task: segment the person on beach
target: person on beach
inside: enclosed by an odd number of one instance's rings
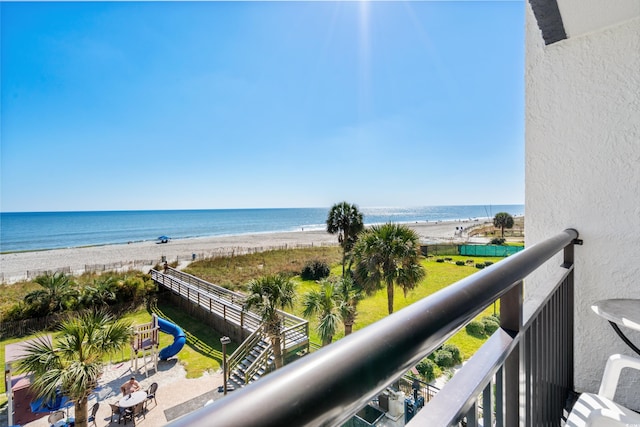
[[[123,384],[120,388],[124,396],[140,390],[141,389],[140,384],[136,381],[135,377],[132,376],[128,381]]]

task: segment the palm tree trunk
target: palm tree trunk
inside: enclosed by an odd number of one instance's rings
[[[334,336],[331,336],[324,338],[322,344],[323,347],[328,345],[331,344],[333,337]]]
[[[85,397],[75,402],[75,426],[80,427],[87,427],[88,409],[88,401],[86,397]]]
[[[353,321],[345,321],[344,324],[344,335],[346,336],[351,334],[352,332],[353,325]]]
[[[353,258],[350,254],[349,259],[349,260],[346,271],[349,272],[352,270],[353,260]],[[345,277],[345,275],[343,272],[343,277]]]
[[[279,334],[271,336],[274,355],[276,369],[282,368],[283,364],[283,357],[281,345],[281,339]]]
[[[388,313],[391,314],[393,313],[394,299],[394,288],[393,281],[391,281],[387,283],[387,287],[388,305]]]

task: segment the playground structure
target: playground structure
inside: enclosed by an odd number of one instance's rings
[[[133,326],[133,334],[131,340],[131,352],[130,361],[132,370],[138,371],[138,353],[142,353],[145,369],[145,374],[148,378],[147,357],[150,356],[154,368],[157,372],[158,352],[159,339],[158,334],[159,329],[157,316],[154,314],[150,323],[147,323]]]
[[[148,364],[147,357],[149,357],[154,368],[157,372],[158,359],[162,360],[166,360],[176,355],[183,347],[186,342],[186,336],[181,328],[177,325],[153,314],[151,322],[133,326],[133,335],[131,341],[131,367],[133,371],[138,371],[138,355],[141,351],[144,362],[145,370],[145,374],[148,378]],[[159,337],[158,332],[168,333],[174,337],[174,342],[168,346],[158,351],[159,343]]]

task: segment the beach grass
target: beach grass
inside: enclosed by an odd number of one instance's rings
[[[338,246],[321,246],[316,247],[293,249],[280,249],[251,254],[228,257],[217,257],[195,261],[182,271],[196,276],[207,281],[229,289],[240,290],[251,280],[261,276],[282,273],[294,276],[300,274],[307,261],[317,259],[325,262],[330,265],[334,265],[340,262],[342,255],[342,249]]]
[[[31,281],[25,281],[13,284],[4,284],[0,285],[0,291],[2,294],[2,298],[0,302],[0,317],[10,310],[16,303],[23,300],[25,295],[36,290],[42,289],[41,285]]]

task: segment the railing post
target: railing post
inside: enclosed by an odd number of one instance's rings
[[[520,363],[521,351],[520,344],[518,344],[504,362],[504,401],[505,415],[504,422],[506,426],[516,426],[520,425]],[[515,337],[522,328],[523,318],[522,306],[523,304],[523,282],[521,280],[500,298],[500,323],[502,328]]]
[[[309,329],[309,322],[305,322],[305,335],[307,338],[307,353],[310,353],[310,346]]]
[[[565,307],[565,312],[567,324],[566,328],[566,332],[571,338],[566,340],[566,352],[567,360],[566,365],[567,369],[566,376],[566,385],[571,391],[574,387],[574,338],[573,334],[574,328],[574,308],[575,304],[574,285],[574,270],[572,270],[567,277],[567,286],[566,295],[567,307]],[[568,268],[572,267],[574,263],[574,249],[575,245],[582,245],[583,241],[577,237],[572,243],[564,248],[563,259],[563,267]]]

